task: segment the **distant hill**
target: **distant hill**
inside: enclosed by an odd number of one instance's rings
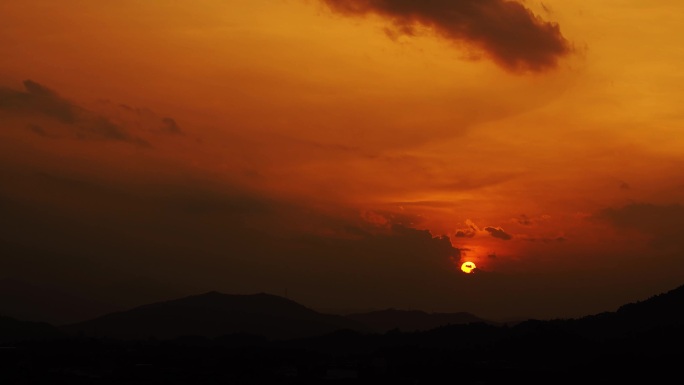
[[[321,383],[358,384],[428,384],[443,383],[445,379],[463,384],[490,384],[513,383],[533,384],[666,383],[680,375],[684,354],[681,348],[684,342],[684,286],[642,301],[627,304],[614,311],[574,319],[528,320],[514,324],[496,325],[468,317],[447,319],[466,321],[420,331],[416,327],[429,327],[423,321],[432,319],[428,313],[390,310],[370,314],[383,322],[395,316],[393,326],[407,325],[382,333],[360,331],[364,328],[355,320],[319,313],[287,299],[267,294],[230,295],[213,292],[143,306],[65,327],[69,334],[87,338],[40,338],[54,335],[54,329],[47,325],[0,318],[0,334],[19,342],[0,344],[0,383],[71,383],[105,384],[120,383],[142,384],[233,383],[266,384],[317,384]]]
[[[30,341],[53,339],[63,337],[63,333],[53,326],[49,324],[40,322],[34,322],[18,320],[14,318],[4,316],[0,316],[0,343],[6,343]]]
[[[46,322],[55,325],[77,322],[119,309],[106,303],[94,301],[90,299],[59,290],[53,287],[11,279],[0,279],[0,314],[27,321]]]
[[[654,320],[662,320],[660,322],[681,324],[684,323],[684,312],[681,311],[684,305],[684,285],[664,293],[655,295],[645,300],[623,305],[616,312],[619,317],[640,319],[647,322]]]
[[[409,332],[414,331],[424,331],[436,328],[441,326],[467,324],[472,323],[486,323],[494,325],[496,323],[478,317],[472,314],[466,312],[448,313],[428,313],[423,311],[413,310],[399,310],[391,308],[390,309],[361,313],[355,313],[346,315],[346,317],[366,325],[375,331],[383,333],[392,330],[396,330]]]
[[[667,292],[655,295],[645,300],[621,305],[616,312],[606,312],[587,316],[572,320],[558,320],[554,322],[548,321],[550,325],[560,326],[564,329],[585,337],[602,339],[632,337],[638,334],[684,327],[684,285]]]
[[[538,320],[531,319],[517,323],[503,324],[483,319],[467,312],[447,313],[428,313],[423,311],[390,309],[360,313],[355,313],[344,316],[320,313],[286,298],[268,294],[234,295],[212,292],[140,306],[126,311],[111,313],[89,320],[59,327],[66,334],[119,339],[170,339],[193,336],[208,338],[224,337],[230,335],[247,335],[260,336],[270,340],[285,340],[314,337],[345,330],[361,333],[414,332],[444,331],[451,327],[450,335],[469,325],[487,325],[487,330],[506,329],[504,333],[498,330],[495,335],[519,338],[532,334],[574,335],[582,338],[599,339],[615,338],[656,328],[684,326],[684,316],[680,310],[684,307],[684,286],[668,292],[653,296],[647,300],[624,305],[614,312],[607,312],[574,319]]]
[[[137,307],[127,311],[112,313],[87,321],[63,326],[62,330],[72,335],[79,335],[120,339],[170,339],[188,336],[198,336],[212,338],[236,333],[260,335],[270,339],[289,339],[306,337],[328,333],[342,329],[364,330],[364,326],[341,316],[319,313],[288,299],[264,293],[249,295],[228,295],[216,291]]]

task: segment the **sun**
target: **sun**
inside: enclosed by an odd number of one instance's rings
[[[469,274],[473,273],[473,271],[477,268],[475,264],[473,262],[467,261],[469,262],[465,262],[461,265],[461,269],[464,273]]]

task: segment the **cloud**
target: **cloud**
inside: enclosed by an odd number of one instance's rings
[[[502,229],[489,226],[483,228],[479,228],[472,220],[468,219],[466,222],[467,228],[457,230],[454,236],[457,238],[472,238],[478,235],[490,235],[493,237],[504,240],[509,240],[513,237]]]
[[[150,144],[146,140],[133,136],[121,127],[112,122],[105,117],[97,116],[83,122],[80,126],[81,130],[76,136],[80,139],[88,139],[92,138],[119,141],[132,143],[144,146],[149,146]]]
[[[453,42],[462,43],[479,48],[501,67],[514,72],[528,71],[541,72],[556,67],[559,59],[572,51],[570,44],[562,34],[558,25],[541,19],[519,2],[507,0],[438,0],[426,1],[404,0],[321,0],[335,12],[350,16],[362,16],[373,14],[389,19],[394,24],[393,35],[416,35],[419,27],[428,27],[441,36]]]
[[[521,214],[520,216],[514,219],[514,221],[520,225],[525,226],[531,226],[535,223],[534,222],[530,217],[525,214]]]
[[[472,220],[468,219],[466,221],[467,228],[463,229],[458,229],[455,234],[454,236],[457,238],[472,238],[480,231],[481,231]]]
[[[34,124],[29,124],[27,127],[28,130],[33,133],[42,137],[54,139],[59,138],[59,135],[52,134],[46,131],[42,126]]]
[[[503,229],[499,228],[489,227],[485,227],[484,230],[488,232],[492,237],[497,238],[503,240],[508,240],[512,239],[512,236],[504,231]]]
[[[199,180],[188,183],[182,172],[172,178],[150,175],[144,184],[119,182],[110,178],[86,176],[67,171],[32,173],[3,173],[0,167],[0,182],[8,182],[11,177],[18,185],[13,192],[0,189],[0,226],[7,230],[0,234],[0,272],[11,272],[13,278],[60,287],[73,287],[101,298],[113,298],[118,303],[132,304],[151,296],[148,292],[122,293],[120,283],[143,276],[179,291],[217,290],[240,292],[262,291],[275,292],[286,287],[305,302],[322,305],[334,298],[345,306],[378,306],[384,304],[413,306],[432,301],[444,303],[458,291],[462,281],[454,263],[460,259],[460,250],[454,247],[447,236],[434,236],[430,231],[401,224],[402,218],[388,218],[389,226],[377,226],[361,218],[318,212],[306,204],[259,195],[234,186],[220,185]],[[292,225],[292,218],[317,225],[313,230]]]
[[[467,229],[463,230],[457,230],[455,234],[455,237],[460,238],[471,238],[475,236],[475,232],[471,230]]]
[[[105,115],[114,117],[116,121],[121,123],[126,126],[133,126],[138,127],[150,133],[180,135],[184,134],[183,130],[173,117],[161,117],[147,108],[133,107],[126,104],[115,104],[108,100],[99,100],[98,108],[105,110]]]
[[[55,92],[42,85],[30,80],[25,80],[23,84],[27,92],[18,91],[7,88],[0,88],[0,109],[21,113],[40,114],[54,118],[63,123],[71,124],[76,122],[77,118],[76,108],[72,104],[58,96]]]
[[[162,129],[161,127],[162,132],[173,134],[182,134],[182,130],[181,129],[174,119],[169,117],[164,117],[161,121],[162,125]]]
[[[684,206],[680,204],[661,205],[649,203],[634,203],[618,208],[606,208],[596,213],[591,219],[607,222],[619,229],[626,230],[634,230],[653,237],[653,246],[660,248],[665,247],[674,247],[680,249],[684,249]]]
[[[540,236],[542,237],[530,236],[523,236],[519,238],[521,239],[530,242],[539,242],[548,244],[551,243],[561,243],[566,241],[568,239],[563,236],[551,237],[546,237]]]
[[[80,107],[61,97],[54,91],[32,80],[25,80],[23,84],[25,88],[25,92],[15,90],[7,88],[0,88],[0,109],[12,113],[36,118],[40,116],[53,119],[72,128],[71,136],[77,139],[86,140],[108,140],[125,142],[146,147],[150,145],[147,141],[130,133],[122,127],[116,124],[106,117],[92,112]],[[29,125],[31,131],[40,136],[53,138],[62,137],[57,133],[47,131],[43,126]]]

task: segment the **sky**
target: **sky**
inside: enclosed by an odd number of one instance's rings
[[[168,0],[97,2],[82,0],[12,0],[0,2],[0,278],[6,294],[19,286],[63,294],[102,311],[214,290],[233,294],[270,293],[287,297],[314,309],[336,313],[389,308],[472,313],[488,319],[576,317],[615,310],[622,304],[641,300],[684,284],[684,74],[684,2],[672,0],[540,1],[478,0],[199,0],[191,2]],[[65,321],[85,313],[70,309],[33,309]],[[470,275],[460,271],[464,261],[478,266]]]

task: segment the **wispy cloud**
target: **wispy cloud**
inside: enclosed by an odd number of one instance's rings
[[[634,203],[618,208],[607,208],[602,210],[595,214],[592,218],[596,220],[606,221],[618,229],[635,231],[652,236],[652,245],[658,248],[669,247],[673,247],[679,250],[684,249],[684,238],[682,232],[684,228],[684,206],[677,204],[664,205],[648,203]]]
[[[110,140],[124,142],[142,146],[150,146],[149,142],[132,134],[106,117],[87,110],[63,98],[54,91],[43,85],[31,80],[24,80],[25,91],[20,91],[7,88],[0,88],[0,110],[4,110],[14,114],[19,114],[31,117],[46,117],[55,120],[72,128],[71,136],[80,139]],[[32,124],[30,130],[41,136],[55,138],[60,137],[60,135],[50,132],[38,125]]]

